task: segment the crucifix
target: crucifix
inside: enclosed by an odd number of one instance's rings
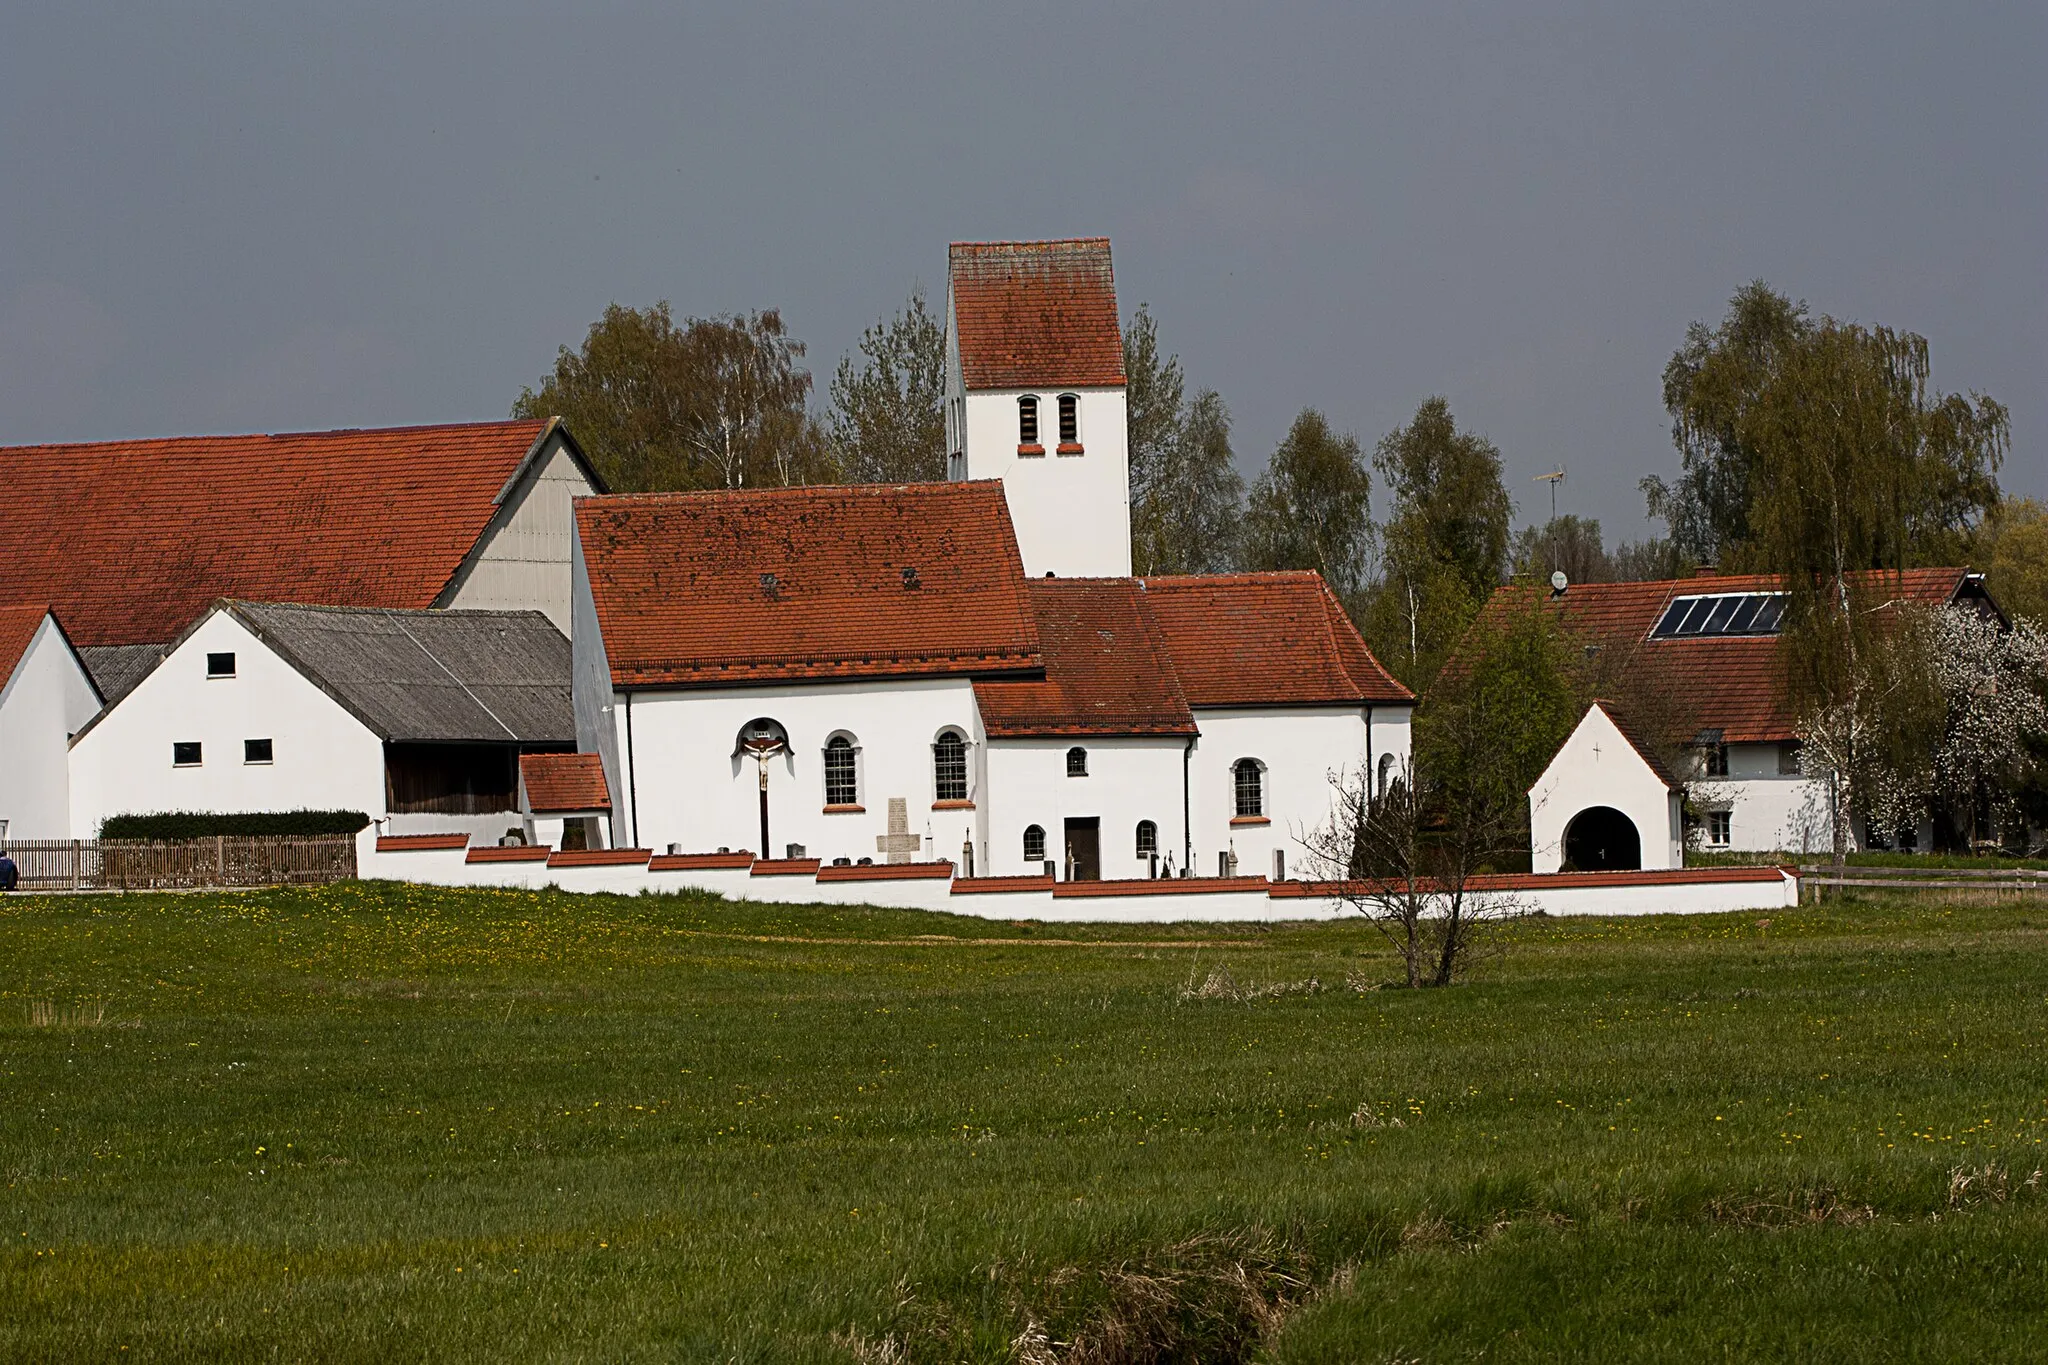
[[[780,724],[770,719],[761,718],[751,722],[741,730],[738,749],[757,760],[759,780],[759,810],[760,858],[771,859],[769,836],[769,760],[787,751],[787,733]]]
[[[893,797],[888,799],[887,833],[876,837],[877,851],[886,855],[886,862],[893,864],[910,862],[912,854],[922,849],[922,837],[909,831],[906,798]]]

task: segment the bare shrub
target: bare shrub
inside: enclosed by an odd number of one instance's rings
[[[34,1027],[71,1028],[96,1028],[105,1026],[107,1022],[104,1002],[95,1000],[70,1007],[59,1006],[49,1001],[34,1001],[29,1005],[29,1024]]]

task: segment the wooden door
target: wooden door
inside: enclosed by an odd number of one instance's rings
[[[1068,880],[1099,880],[1101,876],[1099,818],[1070,818],[1065,821],[1065,863]]]

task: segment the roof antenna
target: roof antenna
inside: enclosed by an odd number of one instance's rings
[[[1565,469],[1561,463],[1555,471],[1533,477],[1532,481],[1545,482],[1550,485],[1551,521],[1554,522],[1557,516],[1556,499],[1557,485],[1566,479]]]

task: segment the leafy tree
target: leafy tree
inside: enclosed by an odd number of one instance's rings
[[[1673,540],[1667,537],[1652,537],[1646,540],[1624,542],[1617,546],[1611,556],[1614,582],[1658,581],[1691,576],[1696,562]]]
[[[1434,396],[1422,404],[1411,423],[1382,438],[1373,459],[1393,498],[1393,516],[1384,530],[1383,575],[1365,609],[1365,632],[1381,661],[1411,687],[1424,688],[1507,571],[1512,504],[1502,483],[1499,450],[1484,438],[1458,431],[1446,399]]]
[[[1985,570],[1987,586],[1994,598],[2010,616],[2028,618],[2038,623],[2048,621],[2048,509],[2032,498],[2002,501],[1987,521],[1980,545],[1980,566]]]
[[[1653,476],[1642,483],[1652,514],[1666,520],[1681,550],[1699,560],[1738,569],[1788,572],[1810,565],[1780,562],[1787,536],[1817,529],[1816,517],[1833,523],[1819,543],[1835,547],[1849,570],[1956,562],[1980,519],[1998,500],[1995,474],[2010,439],[2006,410],[1990,398],[1930,392],[1928,342],[1915,334],[1812,317],[1807,308],[1755,281],[1737,291],[1719,328],[1695,322],[1664,372],[1664,397],[1684,469],[1675,487]]]
[[[1370,479],[1356,436],[1335,434],[1321,412],[1305,408],[1297,417],[1251,491],[1244,523],[1244,563],[1253,570],[1310,569],[1319,571],[1341,599],[1353,596],[1363,581],[1373,534],[1369,505]]]
[[[1552,572],[1562,570],[1572,584],[1615,581],[1614,563],[1604,547],[1599,521],[1567,514],[1554,517],[1544,527],[1526,526],[1516,537],[1511,555],[1514,574],[1547,581]]]
[[[945,341],[943,325],[929,312],[922,290],[914,291],[901,312],[864,330],[858,347],[865,359],[857,369],[850,355],[842,358],[831,384],[830,440],[845,478],[854,483],[892,483],[941,480],[946,477],[945,421],[944,417]]]
[[[1124,333],[1134,571],[1140,575],[1226,571],[1234,567],[1245,486],[1235,467],[1228,410],[1219,394],[1206,388],[1188,402],[1179,357],[1160,355],[1156,322],[1142,304]]]
[[[561,347],[553,373],[521,393],[512,408],[515,417],[563,416],[607,482],[620,491],[790,485],[830,481],[835,477],[828,451],[804,404],[812,381],[798,365],[805,347],[788,335],[777,311],[675,322],[667,300],[643,310],[610,304],[577,351]]]

